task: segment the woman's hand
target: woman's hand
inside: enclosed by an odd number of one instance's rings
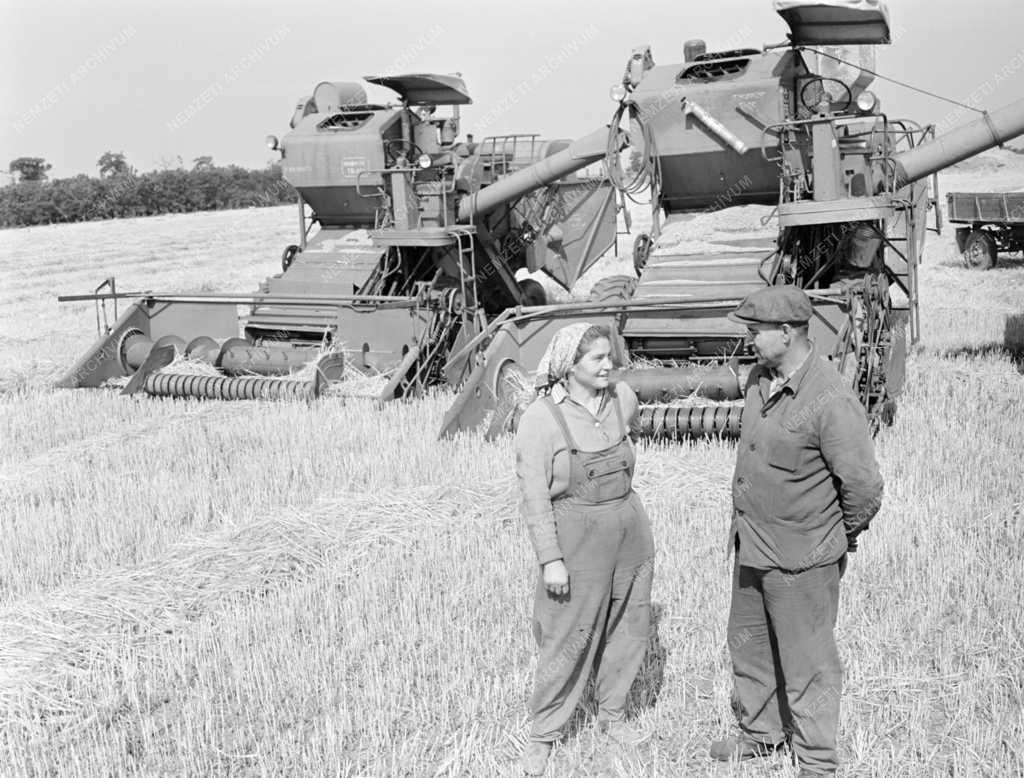
[[[544,585],[549,593],[554,596],[568,596],[570,590],[569,583],[569,576],[568,571],[562,559],[558,559],[544,564],[542,573]]]

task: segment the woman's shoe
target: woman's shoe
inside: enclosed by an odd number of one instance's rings
[[[622,720],[607,723],[605,731],[608,738],[622,746],[627,747],[637,746],[650,738],[650,734],[644,732],[634,725]]]
[[[553,746],[550,742],[538,741],[529,741],[523,751],[521,758],[521,765],[525,774],[529,776],[541,776],[544,774],[549,757]]]

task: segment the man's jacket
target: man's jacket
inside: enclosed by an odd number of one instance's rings
[[[835,562],[847,551],[848,539],[864,529],[880,508],[883,488],[864,408],[831,364],[812,352],[801,366],[777,392],[769,398],[770,370],[759,365],[752,371],[747,384],[733,488],[734,513],[730,537],[732,545],[738,540],[739,564],[756,568],[798,571]]]

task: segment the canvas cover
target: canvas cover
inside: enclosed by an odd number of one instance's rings
[[[464,81],[458,76],[434,74],[407,74],[392,76],[364,76],[367,82],[383,86],[396,92],[410,105],[466,105],[472,102]]]
[[[793,45],[886,44],[891,43],[889,13],[886,3],[874,0],[774,0],[773,7],[791,28],[790,38]]]
[[[366,91],[360,84],[349,82],[330,82],[326,81],[318,84],[314,91],[312,98],[317,113],[330,113],[336,111],[345,106],[361,106],[367,103]]]

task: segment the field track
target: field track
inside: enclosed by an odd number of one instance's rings
[[[533,565],[516,506],[509,440],[488,444],[475,435],[438,443],[433,438],[452,396],[445,391],[377,410],[368,399],[332,397],[314,404],[213,403],[124,398],[111,391],[55,391],[50,385],[95,338],[95,316],[89,304],[57,306],[55,294],[87,291],[112,274],[122,289],[250,291],[277,268],[282,247],[294,240],[294,209],[276,208],[0,231],[0,534],[0,773],[20,775],[512,775],[526,726],[525,707],[534,661],[528,622]],[[876,441],[887,487],[884,507],[851,563],[843,588],[839,637],[847,673],[840,740],[846,776],[1003,776],[1024,775],[1024,486],[1024,260],[1011,256],[986,274],[961,268],[948,230],[930,237],[921,274],[923,339],[913,350],[897,419]],[[706,742],[730,729],[726,616],[729,570],[724,548],[733,452],[728,444],[706,441],[683,446],[647,445],[640,450],[637,485],[653,519],[659,551],[654,594],[657,622],[632,704],[640,726],[655,736],[633,752],[612,749],[594,736],[584,716],[576,734],[556,749],[549,775],[764,775],[765,765],[716,768],[706,760]],[[1024,189],[1022,156],[994,150],[942,176],[943,190]],[[694,242],[753,229],[768,210],[749,207],[693,220]],[[583,283],[627,266],[610,258]],[[773,776],[793,774],[779,757],[767,766]]]

